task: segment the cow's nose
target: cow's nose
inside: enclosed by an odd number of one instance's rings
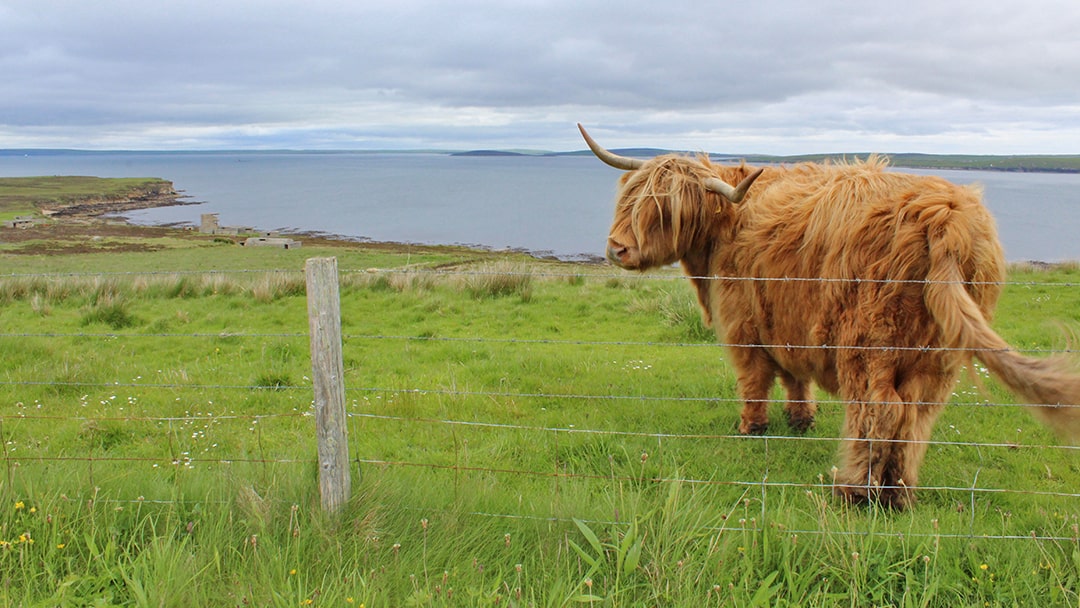
[[[607,258],[613,263],[620,266],[625,265],[625,258],[628,252],[628,248],[627,247],[615,244],[609,244],[607,251]]]

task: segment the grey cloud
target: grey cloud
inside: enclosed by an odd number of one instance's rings
[[[1080,129],[1077,111],[1080,65],[1080,8],[1070,1],[1034,0],[1021,12],[977,2],[916,1],[894,4],[780,0],[713,6],[681,1],[622,3],[540,0],[510,3],[498,1],[305,2],[219,2],[152,3],[122,0],[29,3],[0,1],[0,142],[63,142],[91,147],[127,137],[132,146],[250,145],[423,147],[436,146],[577,147],[574,120],[589,120],[639,145],[756,145],[776,149],[793,145],[819,146],[828,141],[875,144],[956,145],[958,132],[975,139],[1013,129],[1019,139],[1035,132],[1040,146],[1056,128],[1064,148]],[[188,128],[190,136],[163,139]]]

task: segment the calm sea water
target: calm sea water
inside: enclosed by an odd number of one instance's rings
[[[602,255],[611,217],[615,183],[619,173],[590,157],[459,157],[437,154],[277,153],[144,153],[0,155],[0,176],[91,175],[106,177],[159,177],[169,180],[197,204],[127,213],[129,220],[144,224],[198,223],[200,213],[219,213],[222,225],[247,225],[267,230],[316,231],[360,239],[437,244],[460,244],[519,249],[566,258]],[[985,188],[985,202],[995,215],[1008,260],[1080,260],[1080,174],[1053,174],[958,171],[919,171],[941,175],[957,183],[980,182]]]

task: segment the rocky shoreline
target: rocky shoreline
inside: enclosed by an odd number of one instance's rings
[[[8,242],[55,238],[65,239],[78,235],[86,236],[88,225],[97,226],[89,231],[113,234],[120,236],[143,232],[150,235],[162,230],[178,230],[182,226],[176,225],[139,226],[123,217],[123,213],[136,210],[169,206],[201,204],[176,189],[171,181],[154,179],[115,195],[96,195],[37,202],[38,211],[44,216],[61,222],[40,224],[33,228],[5,233]],[[426,245],[404,242],[378,242],[367,239],[313,231],[287,231],[286,234],[323,244],[344,245],[361,244],[366,247],[393,249],[424,247],[442,248],[447,247],[492,252],[492,248],[476,245]],[[512,249],[508,251],[541,259],[590,264],[606,264],[601,256],[584,254],[566,257],[554,256],[550,252]],[[1075,266],[1077,262],[1047,262],[1036,260],[1012,262],[1015,266],[1023,266],[1036,270],[1047,270],[1064,266]],[[41,253],[36,247],[21,251],[10,251],[9,253]]]
[[[142,209],[196,203],[183,200],[186,196],[176,190],[172,182],[164,180],[127,191],[124,195],[102,198],[96,197],[43,203],[38,206],[40,211],[45,217],[56,218],[86,219],[112,213],[117,213]]]

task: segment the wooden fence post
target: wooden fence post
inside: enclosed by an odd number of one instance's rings
[[[322,508],[329,513],[335,512],[349,499],[351,488],[349,465],[343,372],[339,285],[336,258],[310,258],[305,265],[315,409],[318,445],[319,483]]]

